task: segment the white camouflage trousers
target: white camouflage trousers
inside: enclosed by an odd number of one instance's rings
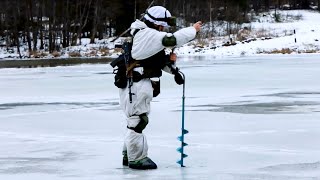
[[[138,82],[135,82],[131,88],[131,93],[133,93],[132,98],[132,103],[130,103],[129,96],[129,88],[120,89],[120,105],[124,112],[126,116],[127,126],[133,128],[137,126],[140,120],[139,115],[145,113],[148,115],[150,111],[150,103],[153,97],[153,90],[150,79],[143,79]],[[146,136],[142,133],[136,133],[134,130],[128,129],[127,130],[125,137],[123,151],[127,151],[128,159],[130,161],[134,161],[142,159],[147,157],[148,147]]]

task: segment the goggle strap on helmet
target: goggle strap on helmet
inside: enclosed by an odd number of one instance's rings
[[[167,9],[165,12],[165,18],[156,18],[149,13],[147,11],[146,13],[150,18],[156,21],[160,21],[167,22],[169,26],[176,26],[176,18],[173,16],[169,17],[168,18],[166,13]]]
[[[162,21],[167,22],[167,18],[168,19],[166,15],[166,12],[165,14],[165,18],[156,18],[147,12],[145,13],[152,19],[158,21]]]

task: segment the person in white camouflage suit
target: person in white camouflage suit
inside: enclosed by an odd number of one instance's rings
[[[128,84],[126,88],[120,89],[120,105],[126,115],[127,125],[127,134],[126,132],[123,153],[123,165],[128,166],[134,169],[156,169],[157,165],[147,156],[148,148],[146,137],[142,132],[148,124],[148,115],[150,111],[150,103],[154,95],[154,89],[150,78],[159,77],[162,75],[161,71],[163,70],[174,75],[174,78],[177,84],[183,84],[184,80],[175,65],[176,54],[166,55],[164,49],[167,47],[178,47],[194,39],[197,32],[199,32],[201,28],[201,22],[199,21],[190,27],[184,28],[174,33],[168,33],[163,31],[164,27],[173,26],[172,20],[174,20],[169,11],[165,8],[161,6],[153,6],[147,10],[142,21],[137,20],[131,24],[131,30],[130,32],[133,37],[133,44],[131,54],[133,59],[139,61],[140,66],[133,68],[134,74],[137,74],[141,77],[135,81],[131,87],[132,99],[130,103],[129,86]]]

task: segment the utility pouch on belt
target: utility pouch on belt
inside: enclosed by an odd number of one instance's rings
[[[153,97],[157,97],[160,93],[160,78],[158,81],[154,80],[151,80],[151,82],[153,89]]]
[[[136,71],[131,72],[133,73],[133,82],[138,82],[144,78],[145,77],[138,72]]]

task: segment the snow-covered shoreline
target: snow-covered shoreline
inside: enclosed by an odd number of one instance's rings
[[[281,18],[279,22],[275,22],[273,11],[263,13],[254,18],[253,22],[241,25],[241,27],[249,27],[250,31],[247,40],[237,41],[240,38],[233,35],[231,36],[220,36],[209,39],[210,38],[199,38],[181,47],[175,49],[175,52],[180,56],[210,56],[218,58],[259,56],[267,54],[320,54],[320,13],[316,11],[300,10],[292,10],[288,11],[278,11]],[[39,59],[69,58],[75,56],[79,57],[94,58],[106,57],[115,58],[121,53],[119,49],[115,49],[115,43],[110,42],[114,37],[106,39],[97,40],[95,44],[90,44],[88,39],[82,39],[82,45],[74,46],[63,49],[59,52],[52,54],[41,52],[38,53]],[[13,48],[14,53],[8,53],[5,48],[0,48],[0,60],[19,60],[18,55],[16,52],[16,48]],[[21,47],[23,59],[29,59],[29,54],[27,51],[27,47],[25,45]],[[229,42],[230,37],[233,39],[232,45],[228,46],[224,46]],[[203,34],[208,31],[208,27],[204,26]],[[117,43],[121,42],[120,38]],[[218,29],[222,27],[214,27]]]

